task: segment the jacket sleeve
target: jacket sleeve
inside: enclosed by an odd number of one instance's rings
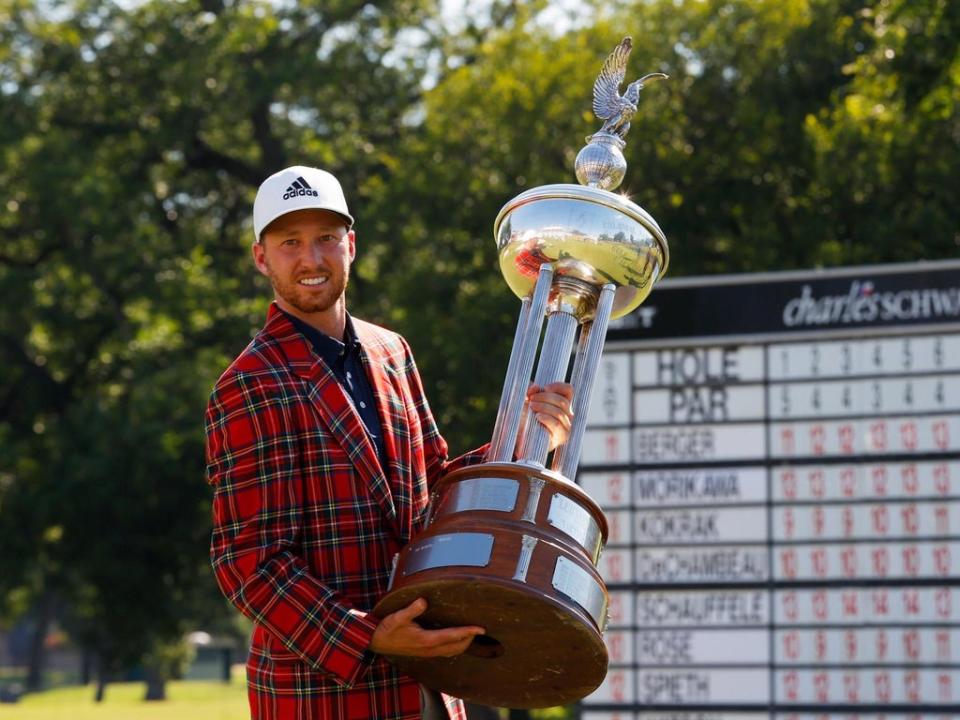
[[[405,354],[405,364],[404,373],[409,383],[416,407],[416,411],[421,427],[428,485],[432,487],[435,482],[448,473],[463,467],[483,462],[489,443],[448,461],[448,446],[441,434],[433,417],[412,352],[405,339],[401,338]]]
[[[205,417],[207,477],[213,487],[211,561],[220,590],[245,615],[259,624],[315,670],[326,672],[347,688],[363,676],[376,656],[367,648],[379,620],[357,609],[308,572],[300,554],[303,491],[297,440],[289,425],[282,399],[269,397],[255,381],[236,373],[221,379],[210,398]]]

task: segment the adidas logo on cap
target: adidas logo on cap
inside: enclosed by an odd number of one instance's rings
[[[296,180],[287,188],[282,198],[284,200],[299,196],[309,196],[318,197],[319,193],[310,186],[302,176],[298,176]]]

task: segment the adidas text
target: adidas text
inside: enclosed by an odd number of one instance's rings
[[[298,196],[309,196],[318,197],[319,193],[315,190],[309,189],[290,189],[283,195],[283,199],[286,200]]]

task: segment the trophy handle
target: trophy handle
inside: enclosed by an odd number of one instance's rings
[[[602,287],[593,321],[583,326],[580,336],[578,350],[572,373],[571,383],[574,388],[574,397],[572,406],[574,417],[567,442],[556,450],[551,468],[570,480],[574,479],[578,467],[590,404],[591,395],[603,348],[616,289],[613,284],[607,284]]]
[[[548,301],[554,272],[551,264],[545,263],[540,266],[538,278],[532,296],[524,297],[498,411],[491,443],[486,456],[488,462],[510,461],[515,451],[521,414],[526,396],[526,385],[530,378]]]

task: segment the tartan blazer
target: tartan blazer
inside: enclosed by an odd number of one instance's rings
[[[367,648],[379,620],[368,613],[387,589],[392,559],[424,522],[430,484],[455,467],[481,460],[483,448],[448,463],[446,445],[431,414],[409,346],[401,336],[357,319],[353,319],[378,407],[388,467],[384,467],[350,400],[322,359],[274,303],[261,331],[216,382],[205,416],[208,482],[213,486],[211,560],[217,582],[227,598],[255,623],[247,665],[249,698],[253,720],[288,720],[420,718],[419,685]],[[462,702],[443,696],[450,718],[465,718]]]

